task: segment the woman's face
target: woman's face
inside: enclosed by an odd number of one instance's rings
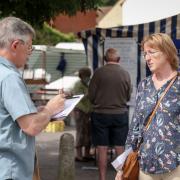
[[[168,59],[167,61],[167,57],[164,53],[157,49],[151,48],[153,47],[148,46],[148,43],[145,43],[144,46],[144,58],[147,64],[147,65],[152,73],[161,71],[163,68],[168,62],[169,65]]]

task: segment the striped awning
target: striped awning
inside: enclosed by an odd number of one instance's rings
[[[90,30],[84,31],[79,32],[78,35],[82,40],[85,46],[86,51],[87,55],[88,65],[94,70],[99,67],[103,65],[103,57],[104,41],[106,37],[133,37],[137,38],[137,43],[139,43],[142,41],[143,37],[149,34],[156,33],[160,32],[169,34],[170,35],[172,39],[177,40],[175,39],[180,39],[180,14],[157,21],[156,21],[148,23],[135,25],[131,26],[123,26],[115,28],[103,29],[98,28]],[[141,62],[141,50],[140,46],[138,46],[137,55],[137,83],[143,78],[141,74],[142,69]],[[150,73],[147,67],[146,68],[146,76]]]

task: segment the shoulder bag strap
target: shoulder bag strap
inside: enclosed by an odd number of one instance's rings
[[[159,107],[160,103],[165,95],[168,91],[174,82],[177,76],[177,75],[174,77],[173,78],[169,84],[166,88],[161,96],[158,101],[155,107],[154,108],[153,112],[151,114],[145,127],[146,132],[149,128],[151,122],[155,114],[158,107]]]
[[[159,107],[160,103],[165,95],[168,91],[174,82],[176,78],[179,74],[177,74],[177,75],[173,77],[173,78],[162,94],[153,110],[151,114],[145,127],[145,131],[147,131],[149,128],[151,122],[155,114],[158,107]],[[138,144],[137,147],[137,149],[138,151],[142,142],[142,138],[141,140]]]

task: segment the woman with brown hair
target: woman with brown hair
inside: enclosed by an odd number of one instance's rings
[[[139,150],[139,161],[140,167],[139,180],[180,180],[180,105],[180,77],[178,71],[178,65],[179,61],[176,48],[172,40],[167,34],[161,33],[156,33],[145,37],[141,44],[144,58],[152,74],[152,75],[146,78],[139,84],[136,99],[136,105],[126,144],[127,146],[131,146],[133,150],[137,149],[138,142],[143,138],[143,141]],[[175,76],[176,79],[162,100],[151,122],[148,130],[144,132],[144,127],[158,100],[168,85]],[[121,178],[122,172],[118,172],[115,179],[120,180]]]

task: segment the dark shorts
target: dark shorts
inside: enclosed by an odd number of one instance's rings
[[[128,132],[128,113],[120,114],[106,114],[96,113],[92,113],[91,117],[92,135],[92,142],[94,146],[124,146],[125,144]]]

